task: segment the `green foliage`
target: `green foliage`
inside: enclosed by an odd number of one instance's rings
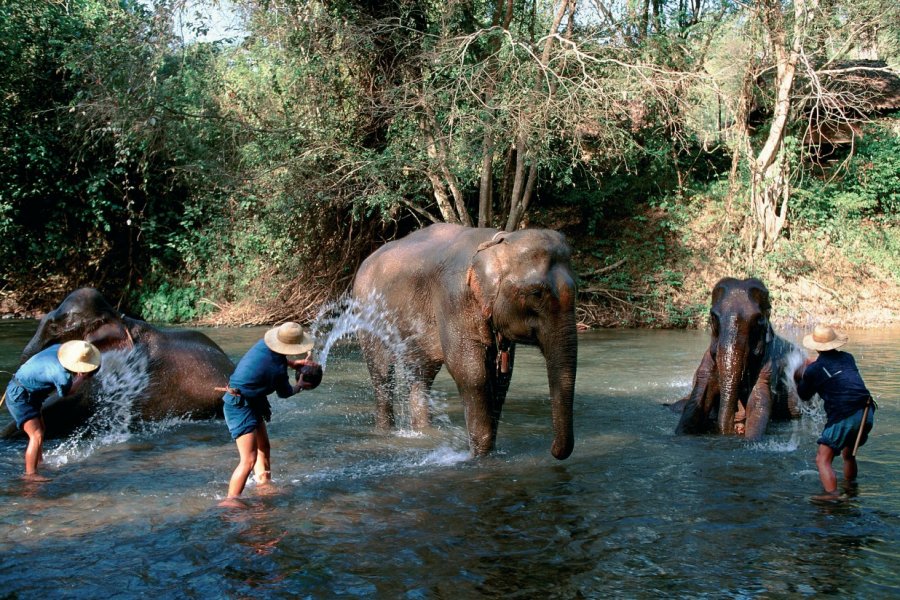
[[[596,240],[586,255],[605,267],[625,257],[637,271],[613,271],[594,282],[630,305],[643,307],[645,324],[684,324],[696,318],[696,303],[672,300],[691,284],[675,265],[689,254],[689,222],[708,212],[710,219],[741,221],[746,202],[736,197],[728,215],[705,200],[724,196],[724,183],[716,183],[730,165],[729,133],[744,76],[761,35],[743,5],[685,7],[662,3],[651,20],[632,7],[613,6],[613,22],[577,13],[571,28],[565,19],[556,38],[546,35],[554,14],[546,3],[513,3],[507,28],[495,2],[288,2],[273,12],[266,2],[247,1],[249,35],[239,44],[182,43],[176,34],[176,1],[74,0],[65,3],[0,1],[0,257],[0,286],[60,292],[84,284],[123,288],[150,319],[176,321],[199,316],[198,298],[284,302],[284,291],[324,283],[342,292],[361,258],[381,242],[440,218],[435,192],[456,192],[464,213],[476,215],[485,164],[493,195],[493,225],[506,222],[516,167],[537,172],[529,217],[534,224],[548,208],[560,208],[565,221],[547,223]],[[886,129],[866,133],[847,169],[832,179],[812,178],[796,137],[786,137],[784,153],[801,179],[789,206],[792,227],[813,229],[849,250],[854,260],[877,259],[890,271],[899,203],[900,146],[894,132]],[[849,24],[891,14],[883,0],[872,0],[865,11],[842,13],[843,2],[814,24],[822,40]],[[807,275],[803,246],[785,243],[767,260],[783,278]],[[739,255],[743,241],[731,227],[714,241],[723,254]],[[886,235],[880,246],[858,231],[872,224]],[[880,30],[891,40],[898,33],[886,17]]]
[[[202,296],[199,290],[193,286],[187,286],[179,287],[165,282],[152,290],[140,290],[135,301],[141,310],[141,315],[146,321],[164,323],[180,323],[192,321],[208,313],[210,309],[209,305],[200,302]]]
[[[797,190],[796,217],[799,221],[826,228],[831,233],[838,234],[846,219],[874,218],[879,220],[896,221],[900,215],[900,137],[887,126],[874,126],[863,136],[845,169],[837,172],[829,180],[809,180],[803,188]]]
[[[787,280],[795,280],[800,277],[807,276],[813,273],[816,267],[815,263],[806,257],[804,251],[804,245],[790,240],[783,240],[776,246],[775,250],[767,255],[766,259],[774,268],[779,275]]]

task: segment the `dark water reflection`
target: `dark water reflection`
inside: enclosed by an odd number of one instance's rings
[[[234,512],[217,508],[237,455],[223,422],[172,423],[93,446],[62,450],[59,441],[50,441],[50,483],[27,487],[20,481],[22,442],[0,442],[0,591],[23,598],[166,597],[533,598],[770,598],[836,595],[862,598],[900,596],[900,525],[898,417],[900,330],[855,333],[850,347],[880,404],[875,430],[860,454],[861,482],[854,498],[839,506],[819,506],[808,499],[820,489],[813,462],[821,415],[774,427],[760,445],[716,437],[674,438],[677,415],[660,406],[685,394],[707,339],[703,332],[608,331],[587,333],[580,338],[575,452],[566,462],[552,459],[546,372],[537,352],[520,350],[495,456],[468,461],[461,409],[452,381],[443,373],[436,385],[437,430],[429,436],[375,434],[370,385],[356,348],[345,344],[334,348],[322,387],[292,400],[273,400],[272,443],[276,493],[265,495],[251,485],[246,493],[250,509]],[[12,370],[34,324],[0,322],[0,369]],[[208,332],[236,359],[261,335],[262,329],[216,329]],[[4,408],[0,426],[10,420]]]

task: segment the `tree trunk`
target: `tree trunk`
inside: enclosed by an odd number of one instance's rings
[[[789,191],[786,175],[786,160],[782,160],[779,166],[773,168],[781,151],[791,107],[791,95],[797,64],[801,54],[804,31],[808,16],[806,0],[795,0],[793,38],[789,47],[780,2],[776,0],[767,0],[761,9],[761,14],[776,60],[776,94],[772,121],[767,139],[755,160],[751,161],[751,201],[757,229],[755,252],[768,251],[773,247],[786,220]]]
[[[517,229],[530,201],[530,197],[536,184],[537,168],[536,163],[533,159],[529,169],[527,182],[524,178],[524,169],[526,157],[528,123],[520,123],[516,146],[517,156],[516,175],[510,205],[510,211],[505,228],[506,231],[513,231]],[[555,32],[558,30],[564,16],[569,12],[569,23],[566,35],[567,39],[571,34],[576,0],[563,0],[548,33],[540,60],[540,67],[545,69],[549,61]],[[548,95],[552,95],[555,89],[554,84],[548,83]],[[541,76],[536,83],[536,87],[544,85],[545,78]]]
[[[485,91],[485,106],[488,107],[484,122],[485,129],[482,144],[482,156],[479,194],[478,227],[488,227],[492,225],[493,217],[493,155],[495,146],[494,135],[492,130],[493,116],[489,108],[494,95],[493,76],[488,80],[491,82]],[[500,25],[504,30],[508,30],[513,16],[513,0],[497,0],[492,26]],[[499,49],[499,43],[493,43],[491,47],[490,63],[487,69],[492,74],[496,72],[496,54]],[[501,23],[500,14],[504,15]]]

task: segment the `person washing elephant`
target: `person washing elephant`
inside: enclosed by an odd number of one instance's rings
[[[848,336],[829,327],[820,325],[802,339],[805,348],[819,352],[817,358],[795,373],[800,398],[807,401],[816,393],[822,398],[827,419],[823,432],[817,441],[818,445],[816,464],[825,493],[822,499],[838,498],[836,476],[832,464],[836,455],[840,454],[843,460],[843,474],[847,484],[854,483],[859,472],[855,456],[857,448],[866,443],[868,435],[874,424],[875,403],[860,374],[852,354],[837,349],[847,344]]]
[[[283,399],[318,386],[322,377],[322,368],[307,357],[315,342],[298,323],[287,322],[266,332],[263,338],[250,348],[239,362],[224,391],[224,416],[230,433],[238,448],[240,459],[230,479],[227,497],[219,505],[226,507],[243,507],[239,498],[252,470],[259,485],[269,484],[271,479],[270,444],[266,423],[271,420],[271,407],[267,396],[273,392]],[[296,382],[291,385],[286,368],[296,368]],[[288,356],[305,354],[307,358],[290,360]]]
[[[80,386],[97,372],[101,363],[101,352],[91,343],[81,340],[74,340],[53,345],[30,357],[14,374],[6,390],[7,406],[18,428],[27,434],[28,442],[25,452],[25,478],[32,481],[47,481],[47,478],[38,474],[38,467],[43,461],[42,450],[45,428],[41,407],[45,400],[55,392],[61,397],[75,393]]]

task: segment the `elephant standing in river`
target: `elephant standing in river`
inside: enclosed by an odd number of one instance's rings
[[[220,347],[203,333],[187,330],[172,330],[157,328],[141,320],[130,318],[115,310],[96,289],[82,288],[73,292],[55,309],[41,319],[36,332],[23,351],[22,363],[47,346],[75,339],[86,339],[99,348],[103,356],[98,376],[86,382],[76,394],[62,398],[52,397],[42,408],[47,437],[64,436],[83,425],[99,410],[98,387],[113,378],[104,376],[112,369],[125,371],[138,364],[141,372],[129,374],[127,392],[135,397],[134,416],[143,420],[155,420],[171,417],[209,418],[222,415],[222,393],[214,388],[226,386],[234,365]],[[14,424],[3,433],[5,437],[16,434]]]
[[[713,288],[710,318],[711,341],[694,376],[693,389],[684,402],[681,417],[676,429],[677,434],[695,434],[713,431],[724,434],[743,434],[747,440],[760,440],[770,420],[783,420],[800,417],[800,402],[793,379],[793,372],[803,361],[805,354],[802,349],[775,334],[769,319],[771,308],[768,289],[759,279],[751,278],[742,280],[723,278]]]
[[[539,228],[510,232],[439,223],[382,246],[362,263],[356,275],[352,294],[361,302],[378,302],[393,317],[406,346],[401,359],[411,372],[410,397],[412,427],[425,428],[429,422],[427,394],[441,366],[445,364],[463,400],[470,447],[475,456],[485,455],[494,448],[499,420],[512,375],[516,343],[536,345],[546,359],[554,434],[551,452],[558,459],[566,459],[574,448],[573,405],[577,355],[577,338],[575,312],[576,282],[570,267],[570,248],[560,233]],[[374,335],[360,334],[360,341],[375,388],[377,425],[382,428],[392,427],[394,418],[391,396],[395,381],[394,357]]]

